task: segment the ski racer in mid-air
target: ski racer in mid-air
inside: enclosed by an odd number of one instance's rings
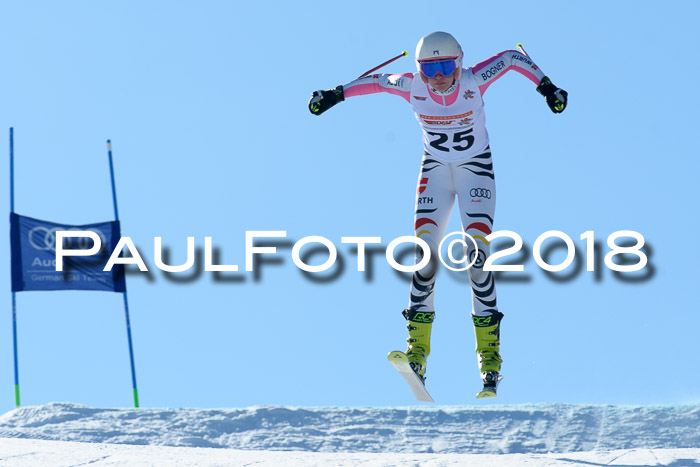
[[[463,54],[461,46],[453,36],[444,32],[434,32],[422,37],[417,46],[415,56],[418,73],[374,74],[357,79],[334,89],[315,91],[309,102],[310,113],[319,115],[347,98],[382,92],[400,96],[411,105],[423,132],[423,152],[415,204],[415,234],[430,245],[432,260],[438,257],[438,246],[443,238],[456,197],[463,228],[475,241],[477,248],[467,239],[466,257],[474,263],[469,272],[472,295],[471,317],[474,326],[479,369],[484,389],[477,397],[494,397],[501,376],[500,325],[503,315],[498,309],[493,273],[482,268],[490,252],[487,237],[493,230],[496,195],[494,172],[488,134],[486,129],[483,97],[489,87],[512,69],[533,82],[553,113],[561,113],[567,106],[567,93],[556,86],[526,54],[513,50],[506,50],[469,68],[462,68]],[[424,383],[432,324],[435,316],[434,291],[437,261],[430,261],[427,266],[413,273],[408,306],[403,312],[408,328],[408,346],[406,354],[413,370]],[[421,248],[416,248],[416,265],[422,258]]]

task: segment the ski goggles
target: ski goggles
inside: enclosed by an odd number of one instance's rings
[[[421,70],[422,73],[429,78],[435,77],[438,72],[444,76],[448,76],[452,74],[456,69],[456,61],[453,59],[447,59],[449,60],[434,61],[420,62]]]

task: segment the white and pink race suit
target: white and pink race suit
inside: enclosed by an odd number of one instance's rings
[[[486,316],[498,310],[493,274],[483,270],[484,262],[490,253],[489,244],[485,237],[492,232],[496,197],[495,181],[485,117],[483,95],[490,85],[510,70],[515,70],[539,86],[544,74],[528,57],[514,50],[506,50],[470,68],[462,69],[460,79],[444,92],[438,92],[422,81],[419,73],[385,74],[374,74],[353,81],[343,86],[345,98],[382,92],[400,96],[410,103],[423,132],[424,153],[418,183],[415,208],[415,235],[427,242],[431,249],[431,263],[413,274],[411,286],[409,307],[423,311],[434,311],[434,287],[439,245],[444,235],[456,195],[464,231],[477,241],[478,252],[467,238],[467,256],[470,261],[477,260],[469,270],[472,293],[472,313],[477,316]],[[422,258],[421,248],[417,248],[416,265]]]

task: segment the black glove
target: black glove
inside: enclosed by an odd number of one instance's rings
[[[540,94],[544,96],[547,104],[554,114],[563,112],[566,107],[568,93],[562,89],[555,86],[547,76],[542,78],[540,85],[536,89]]]
[[[339,85],[335,89],[314,91],[308,105],[310,112],[315,115],[320,115],[338,103],[344,101],[343,85]]]

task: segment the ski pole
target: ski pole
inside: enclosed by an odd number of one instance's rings
[[[407,51],[403,51],[403,52],[395,57],[392,58],[373,68],[367,71],[358,77],[358,79],[363,77],[384,66],[404,56],[408,56],[408,52]]]
[[[521,52],[529,58],[531,58],[530,57],[525,50],[522,43],[518,43],[516,46]]]

